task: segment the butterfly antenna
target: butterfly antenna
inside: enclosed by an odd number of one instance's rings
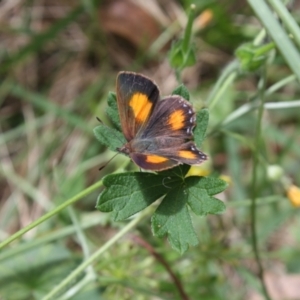
[[[103,170],[119,153],[116,153],[113,157],[108,160],[104,165],[99,168],[99,171]]]
[[[104,124],[102,120],[98,117],[95,118],[100,122],[98,123]]]

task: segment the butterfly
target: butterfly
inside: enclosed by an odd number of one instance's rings
[[[198,165],[207,159],[207,155],[200,151],[195,144],[193,140],[193,129],[196,124],[196,115],[190,103],[180,96],[173,95],[160,99],[160,94],[157,85],[150,79],[145,76],[136,73],[123,71],[118,74],[116,82],[116,87],[117,103],[122,131],[127,141],[118,151],[130,157],[134,163],[144,170],[160,171],[174,167],[180,164]]]

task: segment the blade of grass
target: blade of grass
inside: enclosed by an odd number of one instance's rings
[[[268,1],[270,5],[276,12],[285,26],[286,26],[289,31],[293,36],[293,38],[296,44],[300,47],[300,30],[298,25],[296,21],[290,13],[282,1],[283,0],[268,0]]]
[[[256,199],[256,206],[261,205],[261,206],[265,205],[269,205],[271,203],[283,201],[289,202],[287,198],[280,195],[270,195],[272,196],[261,197]],[[246,199],[242,200],[239,200],[228,202],[226,205],[233,208],[244,207],[251,206],[252,204],[252,200],[250,199]]]
[[[81,14],[84,10],[83,6],[80,5],[66,15],[66,17],[62,19],[55,22],[54,25],[44,32],[40,34],[37,34],[33,37],[31,42],[24,47],[18,52],[11,55],[10,58],[5,61],[2,65],[0,69],[0,74],[6,73],[11,68],[15,66],[16,64],[21,62],[29,56],[29,55],[38,51],[46,45],[46,43],[52,40],[63,30]]]
[[[247,103],[239,107],[226,117],[226,119],[222,121],[218,127],[222,127],[225,125],[227,125],[237,119],[254,109],[258,108],[259,104],[257,103],[257,99],[254,99],[251,103]],[[273,85],[268,88],[265,92],[265,96],[269,96],[276,92],[278,90],[296,79],[296,76],[293,74],[279,81]],[[268,108],[268,103],[265,103],[265,108]],[[294,100],[293,103],[298,100]]]
[[[0,135],[0,146],[14,139],[19,138],[25,134],[26,126],[24,123],[8,131],[2,131]],[[43,116],[32,120],[26,125],[32,128],[38,129],[44,126],[48,125],[52,122],[53,122],[52,118],[49,118],[49,115],[45,115]]]
[[[29,91],[20,85],[16,83],[11,83],[11,94],[23,100],[27,101],[31,103],[40,109],[46,112],[53,112],[54,115],[62,117],[69,123],[75,127],[82,129],[84,132],[94,135],[91,129],[88,125],[86,121],[74,114],[70,112],[66,109],[55,104],[49,99],[40,94]]]
[[[23,194],[28,196],[39,204],[43,209],[48,210],[52,208],[52,203],[49,203],[48,199],[45,197],[43,193],[36,188],[27,180],[18,175],[17,174],[14,169],[11,169],[7,164],[3,163],[2,162],[0,170],[0,174],[7,178],[7,181],[17,188],[18,190],[22,191]]]
[[[208,97],[206,101],[206,106],[207,104],[211,110],[217,103],[221,98],[224,92],[230,84],[232,84],[236,77],[237,77],[238,73],[239,64],[237,60],[235,60],[228,65],[226,67],[223,71],[217,82],[214,86]]]
[[[36,248],[44,244],[60,239],[75,233],[77,229],[75,225],[71,225],[47,234],[46,236],[44,233],[42,237],[37,237],[30,241],[25,243],[20,244],[19,243],[17,247],[6,249],[4,253],[3,251],[0,255],[0,261],[2,261],[26,251]],[[90,218],[84,222],[80,223],[80,227],[82,230],[85,229],[95,226],[102,223],[103,221],[99,216],[96,218]]]
[[[265,109],[273,110],[276,109],[285,109],[289,108],[300,107],[300,100],[291,100],[293,101],[276,102],[269,102],[264,104]]]
[[[300,81],[300,56],[295,46],[291,41],[288,35],[274,15],[273,13],[264,0],[248,0],[248,2],[273,40],[290,68]]]
[[[64,289],[65,287],[69,286],[72,281],[82,272],[90,265],[95,261],[119,240],[128,232],[136,226],[141,221],[146,217],[153,213],[153,206],[150,206],[144,210],[135,218],[130,222],[121,230],[106,243],[93,254],[86,260],[82,263],[68,276],[57,286],[45,296],[41,300],[47,300],[51,299]]]
[[[98,189],[98,188],[102,186],[102,180],[98,182],[87,188],[73,197],[67,200],[62,204],[57,207],[51,211],[47,213],[38,219],[9,237],[9,238],[0,243],[0,249],[4,248],[4,247],[10,243],[23,235],[27,232],[55,215],[65,208],[74,203]]]

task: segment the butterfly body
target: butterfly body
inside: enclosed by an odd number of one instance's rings
[[[181,97],[176,95],[168,96],[160,101],[158,88],[154,82],[148,78],[142,75],[130,72],[120,72],[117,78],[117,101],[122,130],[127,142],[127,143],[117,150],[127,155],[140,167],[147,170],[159,171],[174,167],[179,164],[184,163],[192,165],[199,164],[208,158],[207,156],[198,149],[193,141],[193,129],[196,124],[196,118],[195,113],[190,103]]]

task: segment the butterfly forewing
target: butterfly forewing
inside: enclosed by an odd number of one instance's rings
[[[159,92],[158,88],[153,81],[141,75],[129,72],[120,72],[117,78],[117,100],[123,134],[128,141],[132,140],[140,129],[145,126],[159,98]]]

